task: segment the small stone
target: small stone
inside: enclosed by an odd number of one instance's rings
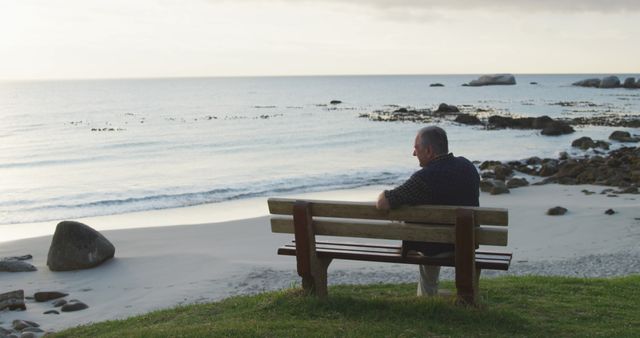
[[[18,330],[19,331],[23,329],[31,326],[30,324],[23,320],[22,320],[17,319],[12,322],[12,326],[14,330]]]
[[[20,332],[24,333],[26,332],[41,333],[45,331],[43,330],[38,327],[27,327]]]
[[[493,169],[497,179],[501,180],[505,180],[507,178],[512,175],[513,171],[510,167],[506,165],[500,164],[501,165],[496,165]]]
[[[576,147],[585,150],[590,148],[594,148],[596,144],[595,143],[590,137],[581,137],[573,141],[571,144],[572,147]]]
[[[37,271],[37,268],[31,264],[20,260],[2,260],[0,263],[0,271],[9,272],[22,272]]]
[[[0,327],[0,335],[8,335],[12,333],[13,331],[5,329],[6,328]]]
[[[607,209],[604,213],[608,215],[612,215],[616,213],[613,209]]]
[[[539,157],[535,156],[534,156],[527,159],[526,159],[525,163],[528,165],[537,165],[542,163],[542,161]]]
[[[35,338],[38,336],[33,332],[25,332],[20,335],[20,338]]]
[[[445,103],[441,103],[438,107],[438,109],[434,112],[439,113],[459,113],[459,109],[454,105],[450,105]]]
[[[638,138],[636,138],[632,137],[630,133],[626,131],[622,131],[618,130],[613,132],[610,134],[609,139],[621,142],[638,142]]]
[[[37,323],[32,321],[26,320],[22,320],[26,323],[30,325],[30,327],[39,327],[41,326]]]
[[[563,207],[559,206],[558,206],[551,208],[547,211],[547,215],[554,215],[552,216],[560,215],[564,215],[567,211],[567,209]]]
[[[16,290],[0,294],[0,310],[8,309],[9,310],[26,310],[26,306],[24,300],[24,290]]]
[[[501,194],[510,193],[509,189],[504,186],[496,186],[491,189],[490,192],[491,195],[497,195]]]
[[[31,254],[26,254],[28,255],[18,256],[6,257],[1,260],[8,261],[14,261],[18,260],[20,261],[25,260],[29,260],[33,258]]]
[[[522,178],[511,178],[507,183],[507,188],[509,188],[509,189],[521,187],[529,185],[529,183],[526,179]]]
[[[59,292],[55,291],[52,291],[48,292],[36,292],[34,295],[35,300],[38,302],[43,302],[51,300],[68,296],[68,294],[66,293]]]
[[[63,299],[59,299],[57,300],[56,300],[51,304],[55,307],[60,307],[68,303],[67,302],[67,301]]]
[[[638,194],[638,188],[635,186],[631,186],[620,190],[616,193],[631,194]]]
[[[333,105],[340,104],[343,102],[339,100],[331,100],[330,103],[331,104]]]
[[[85,309],[87,309],[89,306],[82,302],[76,301],[78,302],[68,303],[62,306],[61,311],[64,312],[70,312],[77,311]]]
[[[547,124],[542,130],[541,133],[543,135],[552,136],[556,136],[576,132],[573,128],[565,122],[556,120]]]
[[[47,311],[46,311],[42,314],[54,314],[58,315],[60,313],[56,310],[49,310]]]
[[[475,116],[467,114],[460,114],[455,118],[454,122],[463,124],[468,125],[478,125],[483,123]]]

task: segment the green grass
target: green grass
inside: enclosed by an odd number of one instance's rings
[[[531,337],[640,337],[640,276],[605,279],[592,279],[532,276],[528,277],[505,277],[481,280],[481,305],[477,308],[458,306],[445,299],[427,299],[415,297],[415,284],[380,284],[360,286],[345,285],[330,287],[328,300],[321,300],[303,296],[299,288],[248,296],[235,297],[214,303],[185,306],[155,312],[119,321],[110,321],[71,329],[57,333],[56,337],[198,337],[212,336],[251,337]],[[442,283],[445,288],[453,288],[452,283]]]

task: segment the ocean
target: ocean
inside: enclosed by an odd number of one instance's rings
[[[255,197],[400,183],[419,167],[412,155],[415,132],[425,124],[407,122],[375,122],[359,115],[379,110],[392,110],[398,107],[435,108],[441,103],[473,106],[515,116],[548,116],[558,118],[624,115],[640,117],[640,90],[583,88],[571,86],[573,81],[604,75],[574,74],[570,75],[516,75],[517,86],[461,87],[478,75],[348,76],[201,78],[0,82],[0,225],[57,220],[196,205]],[[576,156],[584,152],[570,147],[571,141],[585,135],[595,139],[606,139],[613,130],[626,130],[638,135],[639,129],[596,126],[576,127],[576,133],[554,137],[541,135],[539,130],[486,130],[482,127],[461,125],[441,119],[437,123],[447,130],[452,153],[475,160],[517,160],[535,156],[556,158],[559,152],[567,151]],[[442,83],[445,87],[430,87],[430,83]],[[622,78],[639,74],[614,74]],[[342,104],[332,105],[330,100],[341,100]]]

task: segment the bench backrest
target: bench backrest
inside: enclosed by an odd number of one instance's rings
[[[502,246],[507,246],[508,234],[507,230],[508,220],[508,213],[506,209],[498,208],[440,206],[423,205],[419,206],[409,206],[387,211],[377,210],[374,202],[354,202],[303,200],[309,204],[313,227],[315,235],[386,239],[436,242],[445,243],[455,243],[455,226],[460,209],[470,210],[476,227],[475,236],[476,244]],[[295,199],[275,198],[270,198],[267,203],[271,214],[281,216],[272,216],[271,221],[272,233],[295,233],[293,219]]]

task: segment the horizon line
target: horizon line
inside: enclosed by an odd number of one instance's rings
[[[0,78],[0,82],[52,82],[75,81],[107,81],[111,80],[115,81],[122,80],[158,80],[201,79],[209,79],[218,78],[223,79],[227,78],[231,79],[236,78],[291,78],[314,77],[367,77],[400,76],[465,76],[463,75],[475,76],[499,74],[510,74],[515,76],[522,75],[596,75],[601,76],[621,74],[625,75],[636,74],[640,77],[640,72],[636,73],[618,72],[608,72],[580,73],[576,72],[558,73],[548,73],[544,72],[538,73],[520,73],[498,72],[490,73],[406,73],[354,74],[302,74],[280,75],[214,75],[192,76],[159,76],[137,77],[98,77],[76,78],[28,78],[18,79]]]

